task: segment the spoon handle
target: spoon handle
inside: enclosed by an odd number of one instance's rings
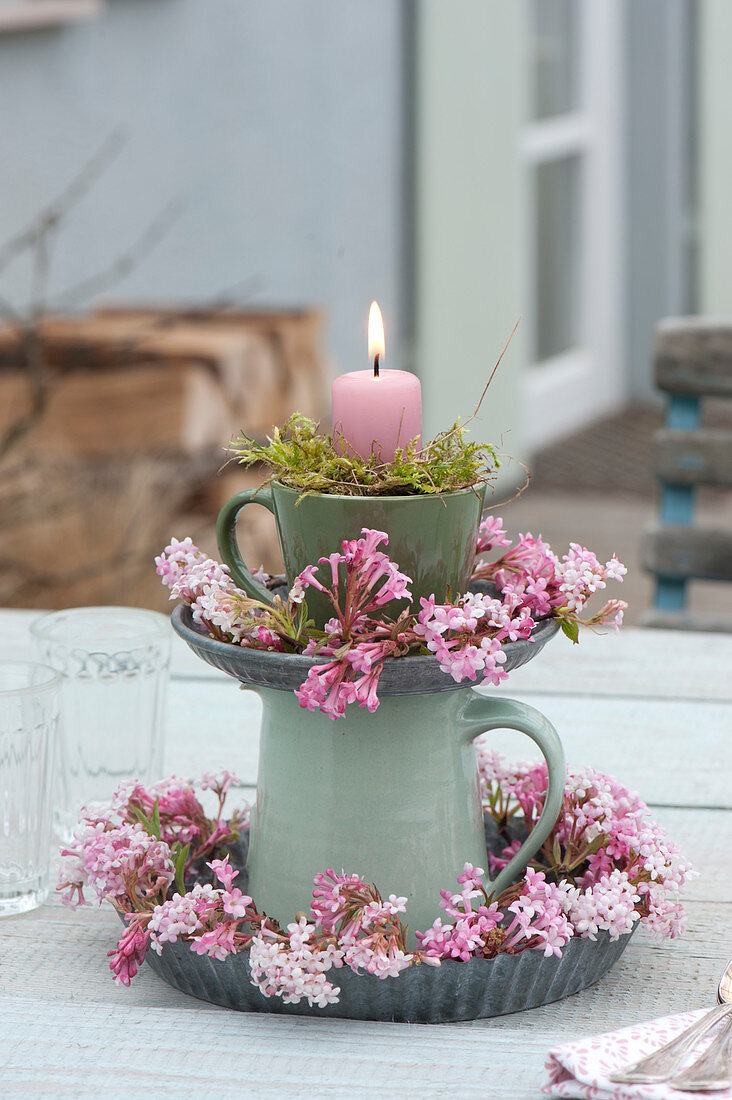
[[[720,1028],[718,1033],[702,1056],[679,1074],[671,1078],[670,1083],[675,1090],[693,1092],[710,1092],[725,1089],[732,1085],[732,1016],[728,1016]]]
[[[611,1073],[608,1078],[615,1083],[654,1083],[669,1080],[685,1059],[701,1036],[724,1017],[732,1012],[732,1004],[725,1004],[714,1008],[684,1032],[652,1054],[629,1066],[624,1070]]]

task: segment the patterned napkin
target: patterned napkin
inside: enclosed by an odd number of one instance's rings
[[[695,1096],[709,1096],[709,1093],[691,1093],[677,1091],[668,1083],[634,1085],[613,1083],[608,1080],[608,1074],[648,1055],[674,1038],[708,1011],[704,1009],[659,1019],[613,1032],[589,1037],[551,1049],[546,1058],[542,1093],[548,1096],[578,1098],[582,1100],[681,1100]],[[712,1029],[698,1043],[688,1061],[695,1060],[712,1040],[716,1029]],[[732,1090],[726,1089],[712,1094],[719,1100],[732,1100]]]

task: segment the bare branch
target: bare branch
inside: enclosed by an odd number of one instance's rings
[[[116,258],[108,267],[70,287],[49,303],[54,309],[72,309],[85,300],[105,291],[129,275],[160,243],[179,219],[183,210],[183,200],[177,199],[167,204],[148,226],[129,250]]]
[[[498,458],[508,458],[509,462],[513,461],[523,469],[525,477],[523,485],[517,488],[513,495],[505,500],[495,503],[491,502],[491,509],[499,508],[511,503],[517,499],[528,489],[531,479],[531,475],[528,466],[514,456],[508,455],[498,452]]]
[[[6,298],[0,296],[0,317],[13,327],[20,328],[25,324],[25,319]]]
[[[35,218],[31,224],[10,238],[0,246],[0,272],[17,257],[37,242],[40,233],[45,230],[55,228],[69,211],[76,206],[119,153],[128,140],[128,134],[120,128],[112,132],[97,152],[93,155],[60,195]]]
[[[30,406],[27,412],[14,420],[0,439],[0,461],[25,434],[38,422],[46,408],[48,396],[48,380],[42,340],[37,326],[32,323],[22,331],[24,364],[28,375]]]
[[[520,323],[521,317],[519,316],[493,368],[488,380],[485,385],[477,405],[471,416],[464,421],[458,421],[452,429],[439,438],[443,439],[448,439],[453,435],[463,431],[466,425],[476,418],[485,396],[503,358]],[[424,453],[430,448],[428,443],[421,453]]]
[[[264,278],[260,275],[252,275],[218,292],[216,296],[208,302],[207,310],[215,315],[237,307],[262,290],[264,286]]]
[[[473,413],[465,422],[465,424],[470,423],[477,416],[485,396],[494,377],[506,352],[521,321],[521,317],[519,316],[495,364],[487,382],[483,390],[477,405]]]
[[[44,312],[46,295],[50,270],[50,257],[52,244],[55,237],[56,226],[43,225],[39,232],[35,246],[33,262],[29,315],[31,321],[36,322],[40,320]]]

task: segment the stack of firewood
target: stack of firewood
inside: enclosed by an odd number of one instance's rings
[[[22,420],[26,427],[0,461],[0,606],[55,607],[107,602],[165,607],[150,560],[172,534],[193,536],[214,555],[213,524],[220,506],[232,493],[263,480],[262,474],[226,464],[226,444],[241,431],[261,439],[296,410],[320,420],[326,407],[327,370],[322,349],[320,315],[313,311],[258,312],[109,307],[81,317],[44,317],[34,329],[36,361],[29,364],[29,338],[13,329],[0,330],[0,441]],[[272,519],[263,509],[247,509],[242,517],[241,544],[247,559],[272,571],[282,569]]]

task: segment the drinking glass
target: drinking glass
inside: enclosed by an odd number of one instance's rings
[[[145,783],[161,777],[163,748],[163,714],[170,659],[171,629],[168,618],[150,610],[110,606],[72,609],[45,614],[31,624],[35,657],[62,673],[61,712],[57,774],[56,825],[59,835],[67,840],[77,821],[82,806],[110,799],[120,782],[136,778]]]
[[[0,662],[0,916],[25,912],[42,904],[48,893],[49,866],[52,838],[54,755],[59,708],[60,675],[51,668],[33,662]]]

